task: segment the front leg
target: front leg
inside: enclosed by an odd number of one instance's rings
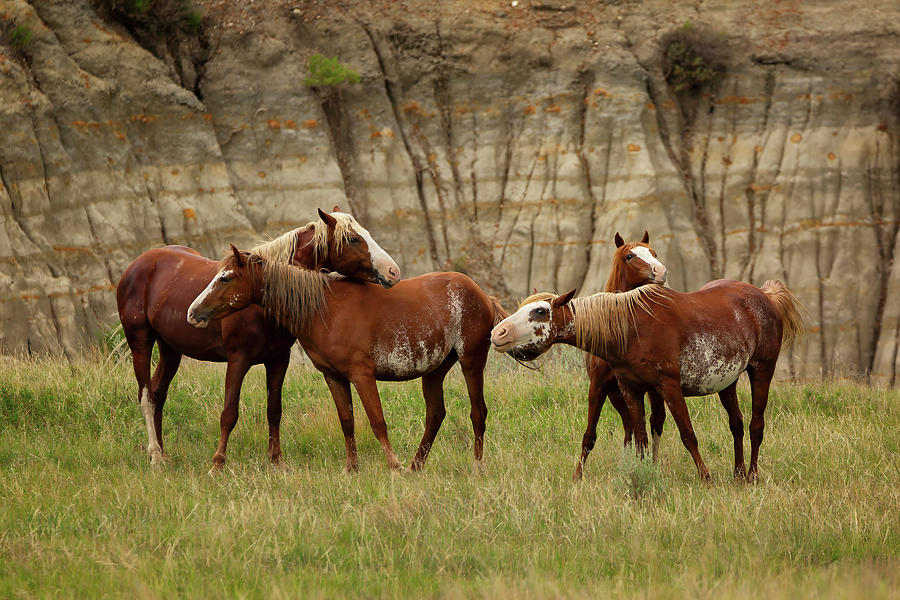
[[[388,437],[387,430],[376,382],[374,375],[366,375],[352,379],[356,388],[367,414],[372,430],[382,447],[390,469],[400,471],[404,471],[392,447]]]
[[[358,471],[358,456],[354,428],[354,421],[349,381],[342,377],[334,377],[327,374],[323,374],[330,390],[337,410],[345,440],[346,457],[345,466],[345,471],[349,473]]]
[[[619,387],[630,415],[637,455],[643,458],[648,444],[648,439],[645,421],[643,395],[643,390],[633,388],[624,384],[620,380]]]
[[[251,365],[249,361],[241,357],[229,359],[226,375],[225,403],[220,418],[220,439],[213,460],[213,465],[209,474],[215,473],[221,470],[226,460],[226,450],[229,436],[238,419],[240,394],[243,380]]]
[[[277,465],[282,464],[282,453],[280,443],[280,423],[282,415],[282,390],[286,373],[290,360],[290,351],[265,364],[266,370],[267,396],[267,417],[269,429],[268,456],[272,464]]]

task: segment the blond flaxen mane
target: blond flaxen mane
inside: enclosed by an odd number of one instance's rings
[[[630,324],[634,322],[636,311],[643,311],[654,317],[653,304],[660,304],[670,296],[670,290],[660,285],[652,284],[643,286],[632,291],[615,293],[603,292],[586,297],[573,299],[570,303],[574,316],[576,346],[598,356],[603,356],[610,352],[625,352]]]
[[[251,252],[262,257],[268,262],[290,263],[296,253],[300,235],[313,228],[313,236],[310,242],[313,249],[314,262],[318,263],[320,259],[328,254],[328,226],[320,219],[288,232],[270,241],[262,243],[251,249]],[[345,213],[330,213],[337,220],[334,233],[335,239],[335,251],[339,253],[344,243],[350,239],[353,228],[360,228],[353,216]]]
[[[298,338],[312,318],[324,310],[327,306],[326,293],[329,288],[329,280],[326,276],[315,271],[282,263],[262,261],[262,269],[264,281],[262,306],[266,312]]]

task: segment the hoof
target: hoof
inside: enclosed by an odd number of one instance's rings
[[[354,474],[358,473],[359,469],[359,467],[357,463],[352,463],[354,464],[347,463],[349,464],[346,464],[343,471],[347,474]]]

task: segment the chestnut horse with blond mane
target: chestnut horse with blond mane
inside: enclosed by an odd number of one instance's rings
[[[267,415],[269,426],[268,456],[273,463],[281,462],[280,425],[282,410],[282,387],[295,338],[288,331],[267,319],[259,306],[235,313],[206,329],[191,328],[186,321],[188,307],[219,271],[219,262],[205,258],[189,247],[169,246],[144,252],[126,268],[117,286],[118,312],[132,356],[134,370],[138,385],[138,401],[147,426],[151,464],[159,464],[164,457],[162,434],[162,413],[169,385],[178,370],[182,355],[205,361],[227,362],[225,381],[225,401],[220,420],[220,440],[213,459],[213,471],[221,468],[225,461],[228,436],[236,424],[242,382],[250,367],[256,364],[266,365]],[[272,261],[293,263],[312,270],[324,269],[390,287],[399,280],[399,269],[393,260],[352,217],[336,208],[331,214],[319,210],[319,220],[288,232],[273,241],[257,246],[254,251]],[[159,361],[152,378],[150,374],[151,356],[154,343],[159,347]]]
[[[410,466],[412,470],[422,469],[445,415],[443,381],[450,368],[459,361],[469,394],[474,435],[474,458],[481,462],[487,410],[483,392],[484,370],[490,346],[489,336],[491,327],[507,315],[496,300],[484,293],[471,278],[456,272],[432,273],[398,282],[390,291],[363,282],[339,279],[331,280],[293,266],[271,262],[256,254],[240,252],[232,245],[232,253],[219,264],[219,272],[188,310],[188,322],[199,326],[251,305],[261,310],[295,335],[316,368],[323,374],[334,400],[345,439],[346,471],[355,471],[358,467],[350,384],[355,386],[376,438],[380,441],[390,469],[402,470],[389,440],[376,381],[402,381],[421,378],[426,409],[424,434]]]
[[[693,293],[681,293],[655,284],[620,293],[605,292],[573,300],[575,289],[561,296],[546,294],[529,302],[494,328],[490,338],[495,349],[502,352],[520,348],[539,355],[556,343],[572,344],[609,362],[631,414],[637,451],[642,455],[647,445],[647,434],[638,407],[644,392],[655,392],[667,405],[702,480],[709,480],[709,470],[701,458],[684,397],[718,393],[729,418],[729,425],[734,441],[734,478],[758,478],[758,455],[763,436],[768,392],[782,344],[789,345],[804,329],[798,301],[781,282],[770,280],[761,288],[735,280],[715,280]],[[746,370],[751,384],[752,416],[750,424],[751,454],[749,471],[745,470],[743,448],[743,419],[736,396],[737,377]]]
[[[621,418],[624,431],[624,445],[631,443],[633,432],[630,412],[609,363],[596,356],[586,353],[586,363],[589,379],[587,427],[583,436],[581,454],[576,466],[573,479],[582,480],[584,465],[596,441],[596,428],[605,399],[609,397],[610,402]],[[626,292],[648,284],[666,284],[667,269],[658,259],[656,251],[649,246],[649,234],[646,230],[639,242],[626,244],[617,231],[613,240],[616,247],[609,276],[605,286],[605,292]],[[652,456],[655,463],[657,459],[659,442],[665,418],[665,409],[661,398],[651,392],[651,412]],[[638,410],[643,421],[643,399]]]

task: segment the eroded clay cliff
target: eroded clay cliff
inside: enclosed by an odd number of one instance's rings
[[[510,298],[538,289],[597,291],[605,281],[615,231],[632,238],[648,229],[677,289],[694,290],[712,278],[783,279],[811,313],[809,336],[782,366],[803,375],[865,373],[896,382],[900,333],[900,276],[894,261],[900,216],[900,174],[897,136],[900,117],[900,9],[895,2],[703,2],[445,1],[196,1],[205,18],[199,28],[135,25],[87,0],[0,3],[4,23],[26,24],[34,34],[28,44],[2,47],[0,189],[0,348],[6,352],[80,350],[116,321],[114,286],[126,265],[144,249],[168,243],[185,243],[215,258],[232,242],[247,244],[311,220],[315,207],[348,206],[410,275],[445,268],[464,269],[491,292]],[[679,90],[664,59],[671,42],[684,35],[713,53],[718,71],[709,83]],[[325,95],[304,85],[307,58],[313,51],[336,57],[362,74],[362,82]]]

